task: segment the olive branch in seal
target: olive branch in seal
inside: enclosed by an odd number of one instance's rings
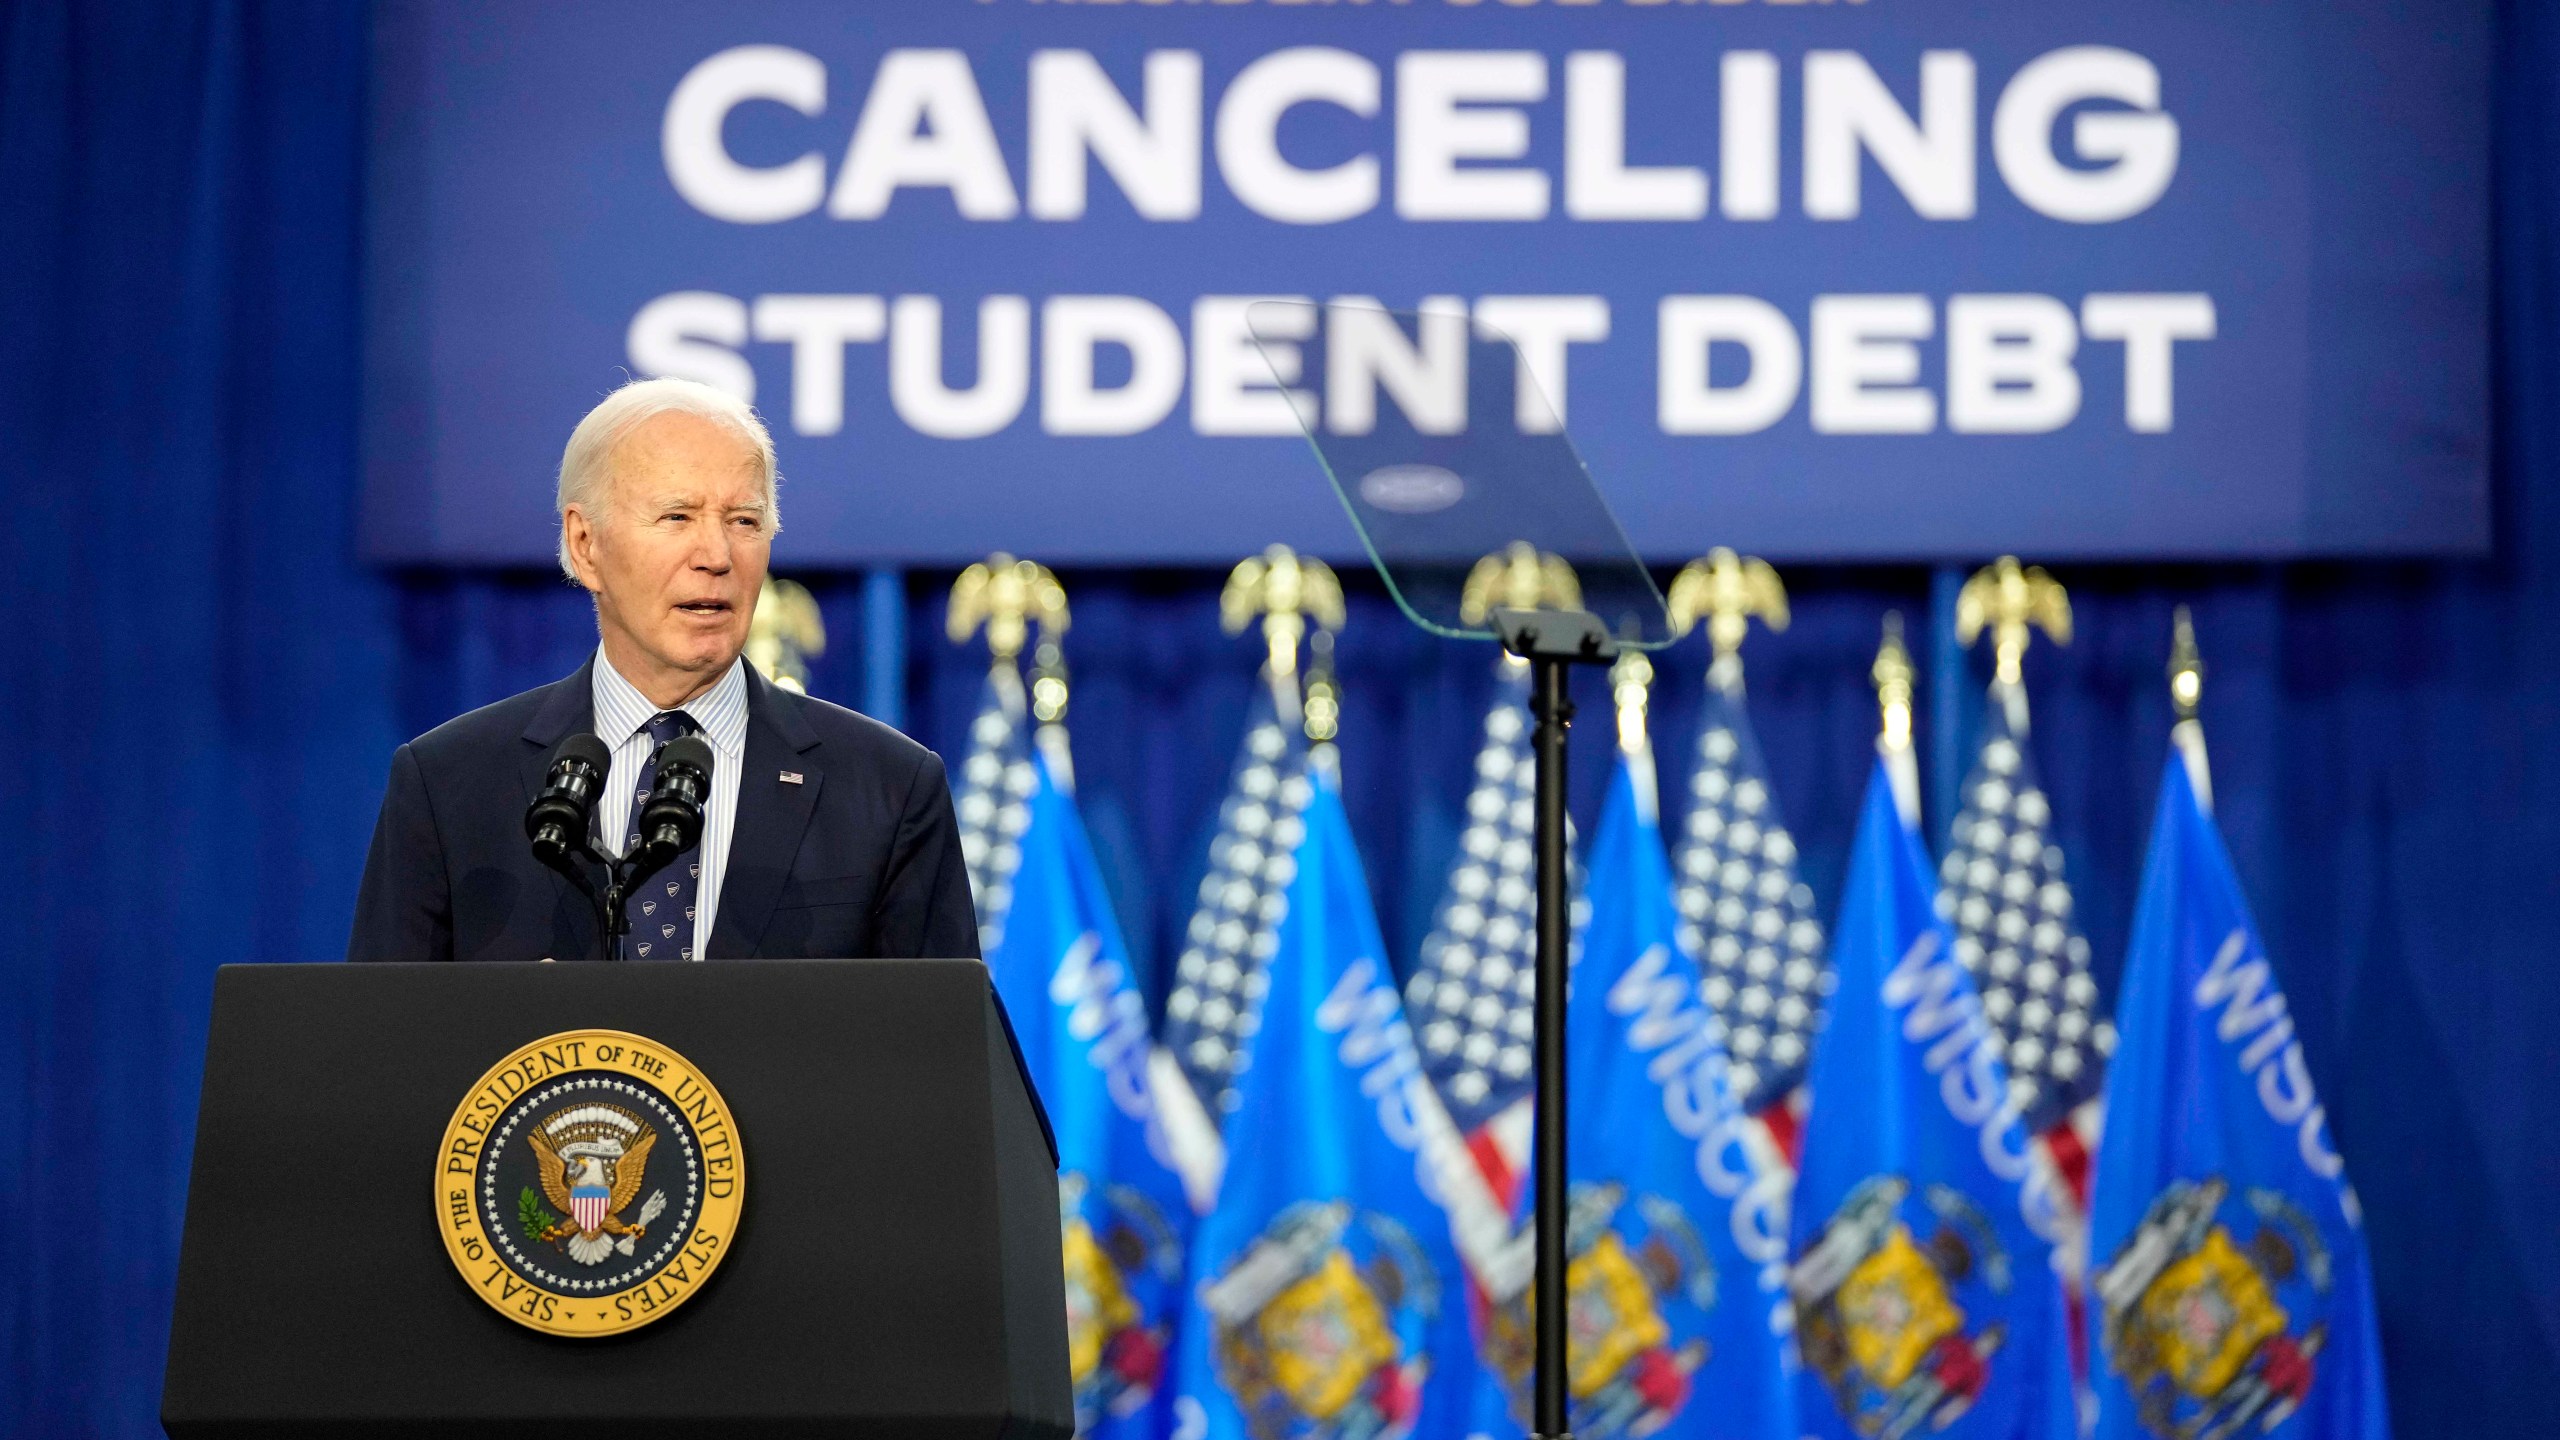
[[[542,1203],[537,1191],[531,1187],[525,1187],[520,1192],[517,1210],[519,1227],[529,1241],[539,1243],[545,1241],[560,1222],[560,1217],[550,1212]]]

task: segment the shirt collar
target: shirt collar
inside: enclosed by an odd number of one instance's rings
[[[742,755],[749,708],[743,657],[738,658],[714,687],[677,708],[691,717],[718,754],[735,763]],[[600,646],[596,653],[591,686],[596,735],[615,748],[643,729],[659,709],[616,670]]]

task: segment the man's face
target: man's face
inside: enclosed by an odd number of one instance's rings
[[[594,594],[608,657],[631,680],[662,705],[678,703],[713,683],[743,649],[754,605],[769,565],[770,527],[754,448],[731,429],[700,416],[667,412],[643,422],[621,439],[611,454],[596,513],[572,504],[562,519],[573,563],[581,583]]]

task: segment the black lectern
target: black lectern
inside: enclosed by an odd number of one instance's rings
[[[1054,1150],[981,965],[973,961],[744,961],[694,965],[232,965],[218,977],[161,1414],[170,1436],[534,1434],[564,1424],[590,1435],[1065,1437],[1072,1433]],[[565,1276],[572,1311],[614,1271],[636,1276],[653,1258],[693,1284],[681,1303],[625,1332],[573,1339],[527,1327],[475,1284],[516,1289],[518,1273]],[[648,1038],[716,1085],[728,1129],[697,1134],[702,1089],[547,1073],[533,1058],[500,1075],[491,1068],[547,1036],[601,1031]],[[685,1272],[688,1196],[730,1171],[731,1143],[743,1181],[712,1273]],[[446,1205],[477,1186],[493,1198],[487,1237],[514,1272],[465,1270]],[[521,1186],[471,1169],[484,1140],[488,1158],[538,1151],[545,1174]],[[614,1161],[649,1174],[649,1206],[613,1192]]]

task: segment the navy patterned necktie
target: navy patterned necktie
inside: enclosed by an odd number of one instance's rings
[[[654,961],[692,960],[694,953],[694,927],[702,859],[697,843],[639,886],[624,902],[629,930],[623,941],[625,960]],[[622,853],[629,854],[640,843],[640,816],[651,795],[660,754],[668,743],[682,735],[698,732],[698,725],[682,710],[653,715],[646,726],[651,738],[651,752],[638,777]]]

